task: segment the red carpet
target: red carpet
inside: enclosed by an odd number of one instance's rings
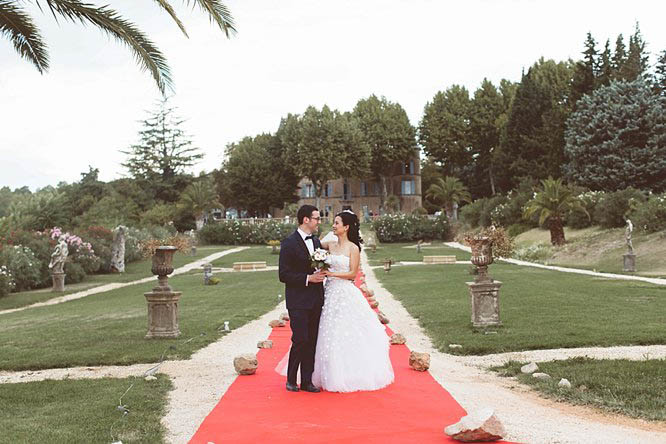
[[[338,393],[323,392],[315,394],[303,392],[294,393],[285,391],[286,378],[273,371],[289,348],[291,332],[288,326],[283,328],[274,328],[269,338],[273,341],[273,348],[258,350],[259,367],[255,375],[238,377],[217,405],[203,422],[190,443],[348,443],[353,442],[376,443],[421,443],[456,442],[445,435],[443,431],[446,426],[458,421],[465,413],[461,406],[438,384],[428,372],[417,372],[408,367],[409,349],[404,345],[392,345],[390,355],[395,374],[395,382],[387,388],[372,392]]]

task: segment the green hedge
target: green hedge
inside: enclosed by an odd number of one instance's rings
[[[198,235],[202,242],[208,244],[236,245],[247,244],[265,244],[270,240],[276,240],[281,241],[291,234],[297,228],[297,224],[290,224],[276,220],[256,222],[250,222],[234,220],[227,220],[215,223],[211,223],[206,225],[199,231]]]
[[[408,215],[400,214],[398,215],[386,215],[378,218],[373,221],[372,226],[376,234],[379,241],[388,243],[395,242],[413,241],[421,239],[426,240],[438,239],[445,240],[449,240],[451,231],[449,222],[444,214],[434,219],[416,215]]]

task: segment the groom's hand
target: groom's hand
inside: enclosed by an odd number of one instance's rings
[[[316,273],[309,275],[308,276],[308,283],[322,283],[324,280],[325,276],[324,274],[320,272],[316,272]]]

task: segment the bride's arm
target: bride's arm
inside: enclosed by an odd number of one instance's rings
[[[320,241],[323,249],[330,250],[330,246],[337,242],[338,240],[337,236],[331,231],[330,232],[325,235]]]
[[[326,276],[339,278],[344,279],[354,280],[358,273],[360,262],[360,252],[357,246],[355,245],[351,252],[350,261],[350,272],[330,272],[326,271],[325,274]]]

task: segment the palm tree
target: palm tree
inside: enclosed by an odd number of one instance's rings
[[[203,227],[205,213],[213,209],[223,207],[219,201],[218,196],[211,181],[206,179],[191,183],[185,190],[181,196],[181,206],[187,211],[195,217],[197,231]]]
[[[536,192],[533,199],[528,202],[524,208],[523,215],[525,219],[531,218],[534,214],[539,213],[539,224],[543,226],[547,221],[550,232],[552,245],[562,245],[566,242],[563,227],[563,221],[567,214],[574,209],[580,209],[589,216],[586,210],[570,188],[564,184],[561,179],[554,179],[551,177],[541,181],[543,188]]]
[[[444,179],[440,178],[433,184],[429,187],[426,193],[426,197],[435,203],[441,205],[445,211],[449,219],[457,220],[457,205],[461,202],[471,202],[471,196],[468,190],[462,182],[455,177],[447,176]]]
[[[164,56],[149,38],[133,23],[125,19],[116,11],[108,6],[97,6],[77,0],[0,0],[0,33],[11,41],[19,55],[33,64],[42,75],[49,69],[49,59],[46,44],[28,12],[24,9],[24,3],[33,3],[41,10],[44,2],[56,20],[60,17],[73,22],[80,22],[84,25],[90,24],[102,30],[130,48],[141,68],[150,72],[160,91],[164,94],[166,89],[174,90],[170,70]],[[227,7],[218,0],[186,0],[187,4],[193,3],[209,15],[210,20],[218,25],[228,38],[235,31],[233,19]],[[154,0],[175,22],[186,37],[189,37],[184,26],[167,0]]]

